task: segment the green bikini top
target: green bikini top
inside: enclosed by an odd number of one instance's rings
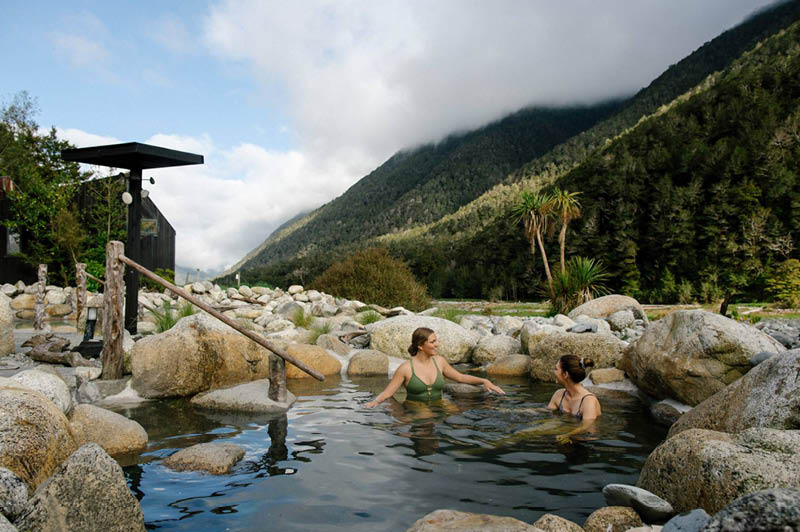
[[[444,378],[434,358],[433,361],[437,369],[437,375],[435,380],[430,386],[426,384],[415,374],[413,360],[410,361],[412,374],[407,386],[407,400],[416,401],[433,401],[442,399],[442,390],[445,384]]]

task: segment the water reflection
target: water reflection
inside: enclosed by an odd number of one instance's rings
[[[635,483],[642,462],[664,435],[653,430],[639,401],[625,397],[601,397],[604,411],[589,439],[569,445],[557,445],[553,432],[572,429],[576,420],[542,411],[555,386],[500,383],[509,394],[505,397],[451,397],[433,404],[391,401],[376,409],[364,409],[363,403],[386,384],[384,379],[290,382],[290,389],[299,399],[287,415],[257,416],[197,410],[185,401],[161,401],[130,409],[126,414],[140,422],[150,434],[150,447],[134,464],[124,468],[131,489],[141,501],[148,529],[193,530],[263,530],[266,522],[284,530],[406,530],[414,520],[434,509],[447,507],[465,511],[510,515],[531,523],[546,511],[580,522],[603,502],[601,488],[610,482]],[[194,443],[221,439],[244,446],[246,458],[225,476],[172,472],[159,462],[176,450]]]

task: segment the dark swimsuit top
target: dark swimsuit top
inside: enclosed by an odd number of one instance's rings
[[[591,393],[587,393],[581,398],[577,412],[575,415],[579,420],[582,420],[582,405],[585,398],[589,396],[595,396]],[[558,409],[560,413],[566,413],[571,414],[571,412],[567,412],[563,409],[562,404],[565,397],[567,393],[566,389],[561,397],[558,405]]]
[[[437,371],[437,377],[431,385],[427,385],[415,374],[414,370],[413,359],[410,362],[412,374],[407,386],[407,400],[416,401],[434,401],[442,399],[442,390],[445,384],[444,378],[434,358],[433,361]]]

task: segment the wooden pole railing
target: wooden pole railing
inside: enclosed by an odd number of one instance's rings
[[[45,308],[45,293],[47,274],[47,264],[39,264],[38,269],[38,275],[37,294],[34,307],[34,330],[43,330],[45,326],[44,322]]]
[[[180,288],[162,278],[124,255],[121,251],[117,254],[110,244],[119,244],[119,249],[123,248],[120,242],[110,242],[107,248],[106,287],[107,294],[111,287],[117,284],[121,287],[122,282],[112,283],[109,274],[109,261],[115,260],[120,267],[124,264],[178,295],[278,356],[281,360],[276,360],[271,357],[270,364],[270,390],[269,395],[271,399],[285,400],[286,393],[284,361],[290,362],[309,375],[320,381],[324,381],[324,375],[302,362],[296,359],[281,349],[257,334],[246,329],[234,321]],[[108,377],[112,378],[121,378],[121,371],[122,349],[121,350],[121,339],[119,347],[114,347],[118,352],[120,363],[119,377]],[[119,333],[121,338],[122,321],[120,317]],[[104,346],[104,374],[105,379],[105,359],[106,349]],[[106,333],[106,324],[104,318],[104,338]],[[120,287],[117,291],[121,299],[122,294]],[[120,309],[119,315],[123,314]]]
[[[76,324],[80,329],[80,318],[82,310],[86,304],[87,297],[86,280],[87,278],[86,263],[76,263],[76,277],[77,281],[76,294]]]

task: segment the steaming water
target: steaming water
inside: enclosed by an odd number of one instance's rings
[[[604,412],[593,435],[571,445],[557,444],[553,434],[570,430],[576,421],[537,410],[547,404],[556,385],[529,383],[527,379],[498,381],[508,394],[503,398],[487,397],[464,399],[450,396],[443,404],[423,407],[387,402],[372,411],[363,407],[386,384],[386,378],[330,378],[324,383],[290,381],[289,388],[299,399],[287,415],[269,418],[207,412],[193,408],[186,400],[152,402],[117,410],[142,424],[151,438],[147,452],[131,458],[124,470],[129,485],[140,501],[148,529],[200,531],[239,530],[342,530],[355,531],[404,530],[427,513],[442,508],[510,516],[531,523],[545,513],[553,513],[581,524],[592,511],[605,505],[601,490],[607,483],[635,483],[644,460],[666,433],[652,422],[640,402],[619,391],[600,397]],[[168,470],[160,462],[178,449],[209,441],[233,442],[245,448],[245,457],[230,474],[221,476]]]

